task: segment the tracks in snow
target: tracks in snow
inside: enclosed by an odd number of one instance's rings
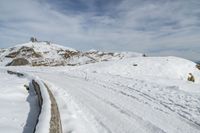
[[[69,77],[69,75],[55,75],[52,77],[48,74],[41,74],[40,76],[45,79],[66,90],[76,101],[83,110],[83,112],[90,112],[98,124],[97,127],[99,132],[118,133],[125,132],[123,133],[138,132],[191,132],[198,133],[200,129],[199,122],[199,107],[198,103],[200,100],[198,96],[194,96],[180,91],[174,86],[162,86],[155,84],[146,82],[141,80],[133,79],[125,79],[121,77],[108,77],[102,78],[97,76],[96,78],[97,80],[90,78],[89,81],[79,78]]]
[[[118,80],[116,81],[111,81],[113,82],[109,83],[106,81],[94,81],[94,83],[98,84],[111,90],[117,92],[130,98],[133,99],[138,100],[136,101],[141,102],[150,106],[157,110],[161,111],[167,114],[173,112],[183,118],[194,124],[196,128],[200,129],[200,97],[186,93],[182,91],[179,91],[177,86],[160,86],[155,84],[151,84],[151,85],[147,83],[142,80],[134,79],[130,79],[125,83],[119,81],[123,81],[118,79]],[[116,89],[116,88],[120,88],[121,89]]]

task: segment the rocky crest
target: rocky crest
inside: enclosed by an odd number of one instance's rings
[[[143,56],[145,54],[135,53],[121,53],[107,52],[103,52],[92,50],[94,51],[83,52],[75,50],[74,49],[65,47],[45,41],[38,41],[34,38],[32,38],[32,40],[28,43],[17,45],[13,47],[6,49],[0,49],[0,65],[3,66],[29,65],[32,66],[63,66],[67,65],[71,66],[78,65],[93,63],[104,61],[113,60],[118,60],[124,58],[139,56]]]

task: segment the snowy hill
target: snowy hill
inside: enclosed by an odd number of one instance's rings
[[[199,87],[200,75],[200,71],[193,62],[181,58],[173,57],[136,57],[132,58],[125,58],[121,60],[113,60],[105,62],[93,63],[87,65],[71,66],[49,67],[32,67],[28,66],[7,68],[15,71],[24,72],[37,76],[47,82],[55,96],[60,110],[63,129],[63,132],[92,133],[159,133],[200,133],[200,103],[200,91]],[[188,81],[191,72],[195,80],[194,82]]]
[[[6,49],[1,49],[0,52],[0,65],[3,66],[7,65],[8,66],[26,65],[35,66],[59,66],[72,65],[70,66],[85,64],[93,63],[103,61],[114,60],[118,60],[124,58],[139,56],[140,56],[144,55],[140,53],[133,53],[127,52],[129,53],[123,52],[121,53],[103,52],[92,50],[93,51],[84,52],[78,51],[71,48],[69,48],[47,42],[30,42],[28,43],[22,44]]]
[[[28,94],[24,86],[25,84],[27,85],[29,84],[29,80],[24,78],[18,78],[17,76],[8,74],[7,71],[0,69],[0,87],[1,85],[0,92],[0,107],[1,105],[0,115],[1,119],[0,120],[0,132],[3,133],[20,133],[25,132],[23,133],[33,132],[34,128],[34,125],[37,119],[37,114],[38,116],[39,109],[37,105],[37,99],[34,92],[31,93],[31,95],[27,96]],[[31,111],[32,115],[32,116],[30,120],[27,119],[27,118]]]
[[[3,128],[0,128],[0,132],[6,132],[9,130],[19,129],[15,132],[21,132],[26,128],[28,133],[32,130],[37,118],[32,119],[29,115],[32,116],[39,106],[35,102],[37,98],[23,87],[28,84],[28,80],[32,77],[40,79],[52,92],[57,102],[60,115],[63,132],[90,133],[199,133],[200,131],[200,75],[200,66],[193,62],[185,59],[171,56],[167,57],[145,57],[139,53],[114,53],[91,50],[87,52],[83,52],[47,42],[30,42],[25,44],[17,45],[14,47],[6,49],[0,49],[0,75],[0,85],[3,86],[1,91],[2,93],[0,105],[2,108],[0,112],[4,118],[0,122]],[[24,78],[8,75],[6,70],[22,73],[26,76]],[[15,107],[19,107],[21,113],[16,113],[19,109]],[[27,116],[32,120],[24,120]],[[30,105],[30,109],[27,106],[27,100]],[[32,115],[27,113],[31,109]],[[14,65],[25,65],[19,67]],[[47,66],[58,66],[56,67],[45,67]]]
[[[184,80],[186,81],[189,75],[192,74],[195,78],[195,82],[200,82],[200,72],[195,63],[191,61],[184,59],[176,57],[138,57],[136,58],[129,58],[121,60],[105,62],[103,62],[96,64],[91,64],[87,66],[84,66],[80,67],[82,71],[89,72],[102,73],[116,75],[120,75],[122,76],[131,78],[136,77],[144,77],[152,79],[153,78],[157,80],[161,79],[161,78],[173,80]]]

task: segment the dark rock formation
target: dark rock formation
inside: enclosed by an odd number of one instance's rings
[[[188,80],[188,81],[195,82],[195,79],[193,75],[191,74],[193,73],[189,73]]]
[[[10,58],[16,58],[16,57],[21,55],[21,56],[25,57],[25,56],[29,58],[32,57],[37,58],[42,57],[39,53],[35,52],[36,51],[32,48],[24,46],[23,46],[17,51],[12,52],[5,56],[5,57]]]
[[[63,49],[59,50],[58,49],[57,53],[66,59],[67,59],[74,56],[77,56],[81,53],[77,52],[68,50],[61,50]]]
[[[21,73],[8,70],[7,69],[7,73],[13,75],[15,75],[19,77],[23,77],[25,75]]]
[[[6,65],[7,66],[17,66],[28,65],[29,63],[29,61],[27,59],[23,58],[15,58],[17,59],[12,59],[14,60]]]
[[[200,64],[198,64],[197,63],[196,68],[200,70]]]
[[[5,56],[5,57],[10,58],[14,58],[21,52],[17,51],[16,52],[12,52]]]

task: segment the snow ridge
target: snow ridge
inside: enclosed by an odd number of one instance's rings
[[[119,53],[109,52],[104,52],[92,50],[92,51],[83,52],[70,48],[66,47],[56,44],[44,42],[28,42],[30,43],[21,44],[14,46],[16,47],[11,47],[7,49],[1,49],[0,52],[0,65],[3,66],[7,65],[8,66],[28,65],[33,66],[61,66],[70,65],[70,66],[86,64],[99,62],[104,61],[113,60],[117,60],[125,58],[135,57],[139,56],[143,56],[144,55],[140,53],[126,52]]]

